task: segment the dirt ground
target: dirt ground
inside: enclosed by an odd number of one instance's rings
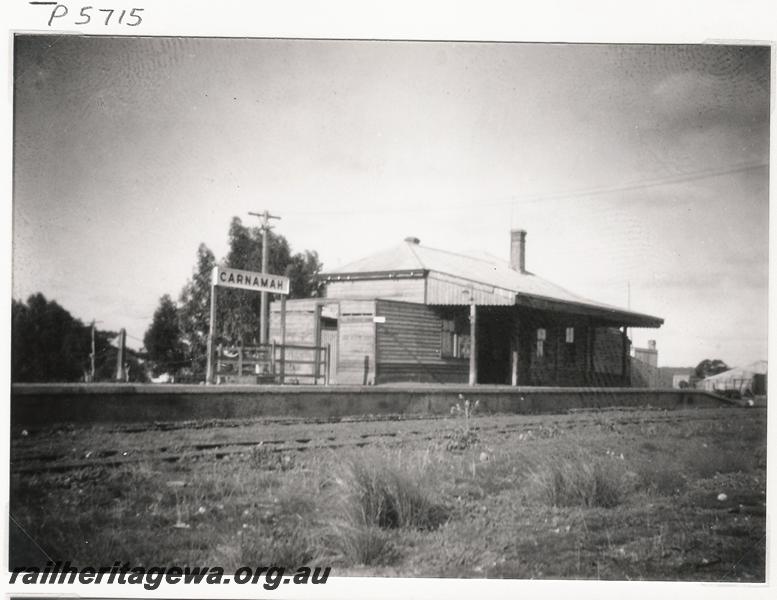
[[[332,575],[708,581],[765,581],[766,461],[766,409],[722,408],[718,409],[581,411],[564,415],[465,415],[463,411],[448,418],[357,418],[326,421],[287,419],[54,428],[12,432],[10,504],[12,518],[21,533],[11,538],[11,563],[26,566],[34,555],[96,566],[124,560],[135,565],[219,565],[228,570],[245,565],[333,565]]]

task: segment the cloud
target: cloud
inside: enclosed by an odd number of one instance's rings
[[[751,67],[730,70],[722,73],[708,72],[695,68],[669,74],[659,81],[652,91],[651,98],[656,110],[656,117],[663,120],[671,127],[702,127],[714,124],[729,124],[762,129],[768,121],[769,109],[769,97],[768,84],[764,87],[763,78],[764,72],[768,75],[768,64],[763,72]]]

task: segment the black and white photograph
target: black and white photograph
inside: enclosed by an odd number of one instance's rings
[[[102,571],[103,583],[137,583],[151,591],[172,578],[199,577],[205,583],[247,583],[278,593],[325,585],[328,578],[404,578],[767,583],[767,455],[770,120],[774,50],[770,42],[647,43],[164,35],[86,35],[74,26],[75,4],[67,15],[46,8],[70,32],[12,32],[12,189],[8,569],[19,582],[80,581]]]

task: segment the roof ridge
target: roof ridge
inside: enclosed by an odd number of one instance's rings
[[[426,269],[426,266],[424,262],[418,254],[413,246],[419,246],[421,245],[414,242],[408,241],[403,242],[408,248],[419,264],[422,269]]]

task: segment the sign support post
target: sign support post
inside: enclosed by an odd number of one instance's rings
[[[216,325],[217,293],[216,288],[217,288],[216,281],[217,271],[218,267],[214,267],[211,287],[210,304],[209,331],[207,341],[207,357],[206,384],[214,384],[214,341]]]

